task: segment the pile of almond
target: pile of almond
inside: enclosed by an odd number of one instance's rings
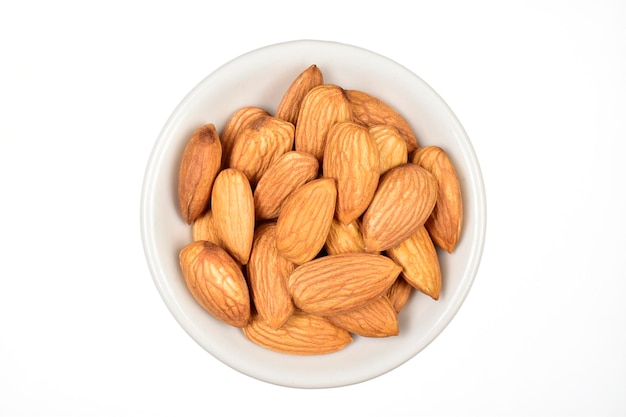
[[[393,107],[367,93],[324,83],[321,70],[314,64],[299,74],[286,91],[274,115],[256,106],[244,107],[235,111],[220,134],[212,123],[199,128],[188,141],[183,154],[179,173],[178,196],[182,217],[192,228],[193,241],[180,251],[180,264],[187,286],[198,303],[215,318],[242,329],[249,340],[271,350],[298,355],[324,354],[340,350],[352,341],[354,336],[385,337],[399,334],[397,316],[414,289],[438,300],[442,279],[436,246],[452,253],[459,239],[463,217],[460,185],[454,167],[442,147],[420,146],[408,123]]]

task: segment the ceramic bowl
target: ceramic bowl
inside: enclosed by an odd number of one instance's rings
[[[147,164],[141,198],[141,230],[146,259],[155,284],[170,312],[191,338],[212,355],[235,370],[254,378],[278,385],[303,388],[329,388],[363,382],[390,371],[414,357],[439,335],[456,314],[470,290],[479,266],[486,230],[485,192],[479,164],[468,136],[451,110],[437,93],[410,70],[383,56],[360,47],[327,41],[301,40],[271,45],[247,53],[225,64],[206,77],[183,99],[166,122],[155,144]],[[407,119],[422,145],[436,145],[444,148],[455,165],[463,191],[464,219],[461,239],[453,254],[439,251],[443,280],[441,296],[437,302],[416,291],[399,316],[400,335],[393,337],[376,339],[355,336],[353,342],[339,352],[315,356],[296,356],[279,353],[258,346],[247,340],[241,330],[219,322],[202,309],[187,289],[178,262],[179,250],[191,241],[191,228],[181,219],[177,204],[177,175],[184,146],[194,130],[205,123],[214,123],[220,132],[234,111],[243,106],[259,106],[273,113],[293,78],[314,63],[322,70],[325,82],[368,92],[391,105]]]

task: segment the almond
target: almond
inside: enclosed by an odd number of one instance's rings
[[[239,265],[232,259],[228,253],[218,246],[210,242],[202,241],[196,241],[184,247],[181,251],[179,256],[180,264],[186,284],[196,301],[207,311],[216,318],[230,325],[237,327],[242,327],[246,325],[250,317],[250,299],[247,285]]]
[[[357,309],[379,297],[386,292],[403,269],[386,256],[366,253],[344,253],[344,254],[324,256],[306,263],[295,269],[288,281],[288,286],[296,307],[312,314],[328,316],[342,313]]]
[[[285,324],[279,329],[274,329],[256,315],[242,330],[247,338],[258,345],[277,352],[298,355],[315,355],[332,353],[341,350],[353,340],[349,332],[334,325],[325,318],[309,314],[296,310]]]
[[[253,197],[251,188],[247,177],[241,172],[231,167],[220,172],[215,181],[212,194],[211,205],[218,237],[227,251],[238,261],[243,265],[247,264],[249,257],[253,240],[255,223]]]
[[[192,237],[194,241],[203,240],[211,242],[219,246],[223,245],[222,244],[218,234],[214,219],[213,213],[209,208],[201,215],[196,219],[192,225]]]
[[[433,174],[437,180],[439,190],[437,201],[432,214],[426,223],[426,227],[435,243],[448,252],[452,253],[457,244],[460,237],[463,219],[463,208],[460,184],[455,168],[445,151],[441,148],[436,146],[428,146],[419,149],[412,154],[411,162],[419,165]]]
[[[329,321],[337,326],[355,334],[366,337],[384,337],[395,336],[399,334],[398,320],[396,312],[390,301],[387,297],[380,297],[360,308],[349,312],[328,316]]]
[[[261,116],[256,118],[243,129],[237,136],[234,141],[229,161],[229,167],[237,169],[244,173],[253,187],[268,168],[277,158],[292,149],[293,145],[295,128],[291,123],[269,116]]]
[[[380,174],[382,175],[390,169],[408,162],[408,153],[406,143],[399,131],[395,126],[387,125],[376,125],[369,128],[369,133],[374,140],[378,150],[380,162]]]
[[[316,65],[312,65],[298,75],[289,87],[282,98],[277,109],[275,116],[281,119],[289,122],[295,125],[297,121],[298,116],[302,101],[308,92],[315,87],[323,84],[323,75],[320,69]]]
[[[424,224],[430,215],[437,199],[437,182],[434,176],[424,169],[415,164],[407,163],[391,169],[381,177],[378,187],[370,205],[362,217],[362,230],[365,246],[368,251],[386,250],[407,239],[416,232],[419,227]]]
[[[367,128],[352,122],[340,122],[335,124],[329,129],[326,140],[323,163],[323,176],[333,178],[337,181],[337,198],[336,217],[342,222],[346,224],[350,223],[359,217],[368,206],[377,188],[379,177],[379,156],[376,144],[371,137]]]
[[[248,281],[252,299],[259,315],[271,328],[278,329],[287,321],[294,311],[294,306],[287,288],[287,279],[294,269],[295,265],[278,254],[276,246],[276,223],[267,223],[258,227],[256,231],[249,262],[247,266]]]
[[[407,303],[411,294],[412,294],[413,288],[402,276],[399,276],[389,289],[386,294],[387,297],[390,301],[396,312],[399,313]]]
[[[396,110],[380,99],[362,91],[356,90],[346,90],[346,95],[350,103],[354,121],[369,127],[376,125],[391,125],[396,127],[406,142],[408,152],[414,151],[418,146],[418,141],[410,126],[404,117],[399,114]]]
[[[439,298],[442,281],[440,266],[436,250],[427,230],[425,226],[421,226],[416,233],[406,240],[395,246],[387,250],[387,254],[394,262],[402,267],[402,277],[413,287],[425,294],[436,300]]]
[[[343,253],[365,252],[365,247],[361,231],[361,222],[357,219],[350,223],[345,224],[335,219],[333,219],[325,244],[326,252],[330,255],[335,255]]]
[[[322,178],[310,182],[302,186],[291,194],[284,203],[280,214],[277,220],[277,249],[281,255],[298,265],[302,264],[314,258],[323,247],[329,232],[334,214],[336,203],[337,191],[334,179]]]
[[[254,192],[255,215],[258,220],[271,219],[277,218],[280,213],[281,207],[288,196],[295,190],[301,186],[317,177],[319,166],[318,160],[310,154],[296,151],[290,151],[277,158],[275,162],[270,165],[258,182]]]
[[[204,211],[208,204],[213,183],[220,169],[222,150],[218,134],[213,124],[207,124],[196,130],[185,146],[179,171],[178,188],[178,198],[180,210],[184,220],[190,224]]]
[[[254,120],[260,116],[269,116],[268,112],[261,108],[253,106],[247,106],[239,109],[232,114],[225,127],[222,132],[221,139],[223,151],[222,154],[222,168],[227,168],[229,164],[231,152],[236,138],[242,130]]]
[[[295,150],[306,152],[314,156],[321,162],[323,158],[327,132],[334,123],[352,120],[352,111],[344,90],[339,86],[331,84],[323,84],[313,88],[307,93],[302,102],[296,125],[295,138]]]

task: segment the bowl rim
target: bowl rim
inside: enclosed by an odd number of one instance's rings
[[[179,324],[188,335],[206,351],[221,362],[247,376],[276,385],[295,388],[328,388],[344,386],[364,382],[382,375],[400,366],[414,357],[434,341],[453,319],[460,309],[475,281],[481,261],[486,238],[487,218],[486,196],[484,181],[477,156],[468,135],[453,111],[438,93],[423,80],[409,69],[391,59],[363,47],[335,41],[308,39],[302,39],[276,43],[256,48],[238,56],[219,66],[201,80],[188,92],[174,109],[163,126],[152,148],[145,169],[142,185],[140,205],[140,228],[143,250],[153,282],[166,306]],[[439,103],[456,130],[462,137],[463,152],[468,161],[468,165],[473,181],[467,184],[473,186],[468,190],[474,197],[474,205],[476,209],[474,227],[475,241],[471,248],[468,265],[466,269],[469,276],[441,319],[428,331],[428,341],[411,356],[385,370],[371,373],[365,377],[349,379],[332,383],[307,385],[302,383],[298,384],[286,382],[278,378],[263,377],[248,370],[229,363],[200,343],[197,333],[198,329],[188,322],[188,316],[184,312],[183,307],[173,295],[167,283],[167,277],[156,260],[157,256],[156,242],[152,230],[154,210],[149,203],[154,196],[156,181],[156,170],[165,156],[163,151],[173,130],[184,115],[183,111],[201,90],[205,84],[209,83],[216,75],[240,59],[272,49],[295,45],[303,46],[312,45],[325,45],[356,49],[365,54],[371,54],[402,68],[418,80]]]

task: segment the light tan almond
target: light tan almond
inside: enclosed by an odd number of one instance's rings
[[[368,251],[386,250],[407,239],[416,232],[419,227],[424,224],[430,215],[437,199],[437,183],[435,177],[427,171],[415,164],[408,163],[396,167],[390,170],[381,177],[378,187],[370,205],[364,214],[362,220],[362,230],[365,246]]]
[[[323,75],[320,69],[316,65],[312,65],[296,77],[283,96],[276,112],[276,116],[295,125],[297,120],[302,101],[307,93],[313,88],[323,84]]]
[[[337,182],[337,198],[336,217],[342,222],[346,224],[350,223],[356,219],[365,211],[372,199],[377,187],[379,178],[379,156],[377,147],[367,128],[352,122],[340,122],[335,124],[329,129],[326,140],[323,163],[323,173],[324,177],[334,178]]]
[[[288,286],[296,307],[309,313],[326,316],[339,314],[357,309],[379,297],[387,291],[403,269],[386,256],[366,253],[343,253],[345,254],[323,256],[306,263],[295,269],[288,281]]]
[[[301,186],[317,177],[319,166],[318,160],[310,154],[296,151],[290,151],[277,158],[275,162],[270,165],[258,182],[254,192],[255,215],[258,220],[271,219],[277,218],[284,202],[291,193]]]
[[[335,255],[343,253],[365,252],[365,247],[361,233],[361,222],[357,219],[348,224],[345,224],[336,219],[333,219],[325,244],[326,252],[330,255]]]
[[[312,89],[307,93],[302,102],[296,125],[295,138],[295,150],[306,152],[314,156],[321,162],[323,158],[327,132],[334,123],[352,120],[352,111],[344,90],[339,86],[331,84],[322,84]]]
[[[222,168],[227,168],[229,164],[231,152],[236,138],[245,127],[257,118],[261,116],[269,116],[268,112],[261,108],[253,106],[247,106],[239,109],[232,114],[222,132],[221,137],[222,146],[223,150],[222,155]]]
[[[280,329],[274,329],[258,316],[254,316],[243,329],[245,336],[254,343],[265,348],[282,353],[297,355],[316,355],[332,353],[341,350],[353,340],[349,332],[334,325],[325,318],[309,314],[296,310],[285,324]]]
[[[180,264],[186,284],[196,301],[207,311],[216,318],[230,325],[237,327],[242,327],[246,325],[250,317],[250,299],[247,285],[239,265],[232,259],[228,253],[218,246],[210,242],[204,241],[195,241],[182,249],[179,256]]]
[[[395,311],[398,313],[402,310],[408,301],[413,291],[413,287],[400,275],[389,289],[386,295],[390,301],[393,306]]]
[[[437,180],[439,188],[437,202],[431,215],[426,223],[426,227],[432,238],[434,243],[451,254],[458,243],[460,237],[463,219],[463,207],[460,183],[454,167],[446,152],[442,148],[435,146],[428,146],[419,149],[412,154],[411,162],[418,164],[433,174]]]
[[[354,121],[358,122],[369,127],[375,125],[390,125],[395,126],[399,130],[407,145],[408,152],[414,151],[418,146],[418,141],[409,124],[404,117],[388,104],[380,99],[362,91],[356,90],[346,90],[346,94],[350,102]]]
[[[208,204],[213,183],[220,169],[222,150],[218,134],[213,124],[207,124],[196,130],[185,146],[179,170],[178,187],[178,198],[180,211],[184,220],[190,224],[204,211]]]
[[[348,312],[331,316],[328,316],[329,321],[337,326],[355,334],[366,337],[386,337],[395,336],[399,334],[398,320],[396,312],[389,299],[383,296],[376,299],[358,309]]]
[[[382,175],[390,169],[408,162],[408,153],[406,143],[399,131],[395,126],[387,125],[376,125],[369,128],[370,135],[374,140],[379,151],[380,165],[380,174]]]
[[[233,145],[229,161],[229,167],[237,169],[244,173],[253,187],[272,163],[279,157],[292,149],[293,145],[295,128],[291,123],[269,116],[261,116],[256,118],[243,129],[237,136]]]
[[[387,254],[394,262],[402,267],[402,277],[413,287],[436,300],[439,298],[442,283],[442,279],[439,261],[437,253],[433,243],[425,226],[421,226],[415,234],[399,244],[387,250]]]
[[[215,181],[211,201],[211,208],[219,240],[223,243],[223,247],[238,261],[243,265],[247,264],[252,246],[255,225],[253,197],[251,188],[248,179],[242,172],[232,168],[228,168],[220,172]]]
[[[281,255],[298,265],[302,264],[314,258],[323,247],[330,229],[335,210],[337,191],[334,179],[322,178],[307,183],[293,192],[284,203],[277,221],[277,249]]]
[[[203,240],[211,242],[219,246],[223,245],[219,237],[212,212],[209,208],[193,222],[192,227],[192,237],[194,241]]]
[[[268,223],[257,227],[249,262],[247,266],[248,281],[252,299],[259,315],[271,328],[278,329],[287,321],[294,311],[294,306],[289,292],[287,288],[287,279],[296,266],[278,254],[276,247],[276,223]]]

